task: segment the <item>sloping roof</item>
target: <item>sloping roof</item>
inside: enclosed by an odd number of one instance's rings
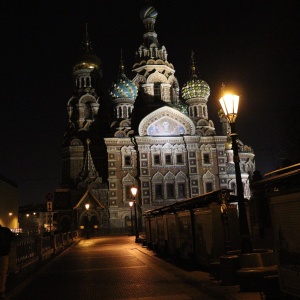
[[[220,199],[221,194],[225,194],[229,197],[227,201],[229,202],[233,202],[232,195],[230,195],[231,190],[227,189],[221,189],[219,190],[213,191],[208,193],[196,196],[186,200],[176,202],[176,203],[158,208],[153,210],[146,211],[144,215],[147,216],[161,215],[169,213],[172,213],[180,211],[194,209],[198,208],[207,207],[213,202],[221,204]]]
[[[91,191],[88,187],[88,189],[86,191],[75,206],[74,205],[73,209],[76,209],[90,196],[103,210],[105,207],[99,200]]]

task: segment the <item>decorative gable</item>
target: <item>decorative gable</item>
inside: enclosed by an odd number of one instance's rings
[[[164,179],[167,180],[174,180],[175,179],[175,175],[169,171],[168,172],[165,176]]]
[[[89,201],[93,201],[95,202],[97,206],[101,207],[103,210],[105,207],[100,201],[100,199],[93,194],[90,188],[88,188],[84,194],[79,200],[75,206],[74,205],[73,209],[78,209],[82,204],[88,200]]]
[[[164,178],[164,176],[159,172],[157,172],[157,174],[156,172],[152,178],[152,180],[157,182],[158,181],[162,182]]]
[[[145,117],[140,123],[138,131],[140,136],[167,136],[190,135],[195,135],[195,128],[194,124],[191,119],[190,119],[179,111],[168,106],[164,106],[154,111]]]
[[[176,178],[176,181],[185,181],[187,178],[185,174],[181,171],[179,172],[178,173],[175,178]]]

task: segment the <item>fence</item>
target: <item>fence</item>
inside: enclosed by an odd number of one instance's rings
[[[237,206],[229,203],[235,201],[235,197],[230,195],[231,190],[222,189],[170,205],[146,212],[145,217],[145,226],[146,244],[149,249],[153,249],[156,253],[197,263],[201,265],[208,265],[218,260],[221,255],[232,249],[239,249],[240,245]]]
[[[9,272],[17,272],[35,263],[43,261],[59,253],[63,250],[71,245],[78,237],[78,231],[73,231],[55,235],[43,236],[40,235],[34,238],[26,240],[18,241],[12,243],[11,251],[9,257]]]

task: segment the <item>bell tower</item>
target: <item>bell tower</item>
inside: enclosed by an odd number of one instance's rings
[[[85,35],[83,40],[81,53],[73,66],[73,73],[74,91],[72,96],[67,103],[68,124],[66,130],[61,151],[63,161],[62,180],[62,186],[70,188],[76,188],[79,183],[85,179],[81,176],[83,171],[86,154],[89,150],[94,160],[96,170],[100,167],[102,159],[101,154],[101,139],[99,121],[99,117],[101,85],[102,72],[100,59],[96,56],[92,48],[87,29],[86,27]],[[90,148],[87,142],[88,139],[90,142]]]

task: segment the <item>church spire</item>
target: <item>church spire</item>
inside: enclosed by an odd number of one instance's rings
[[[82,173],[82,176],[85,182],[87,179],[89,182],[95,180],[99,175],[95,167],[91,154],[89,144],[90,146],[91,141],[88,139],[86,140],[87,148],[86,154],[85,158],[84,165]]]
[[[75,94],[78,98],[87,93],[88,93],[96,97],[100,94],[100,83],[102,76],[102,71],[101,60],[95,55],[90,39],[88,31],[87,22],[85,25],[85,30],[82,42],[82,49],[78,57],[73,66],[73,73],[75,89]]]
[[[191,54],[191,78],[197,78],[196,69],[196,65],[194,51],[192,51]]]
[[[119,72],[119,76],[120,76],[125,74],[125,69],[123,59],[123,52],[121,47],[121,55],[120,59]]]
[[[88,32],[88,26],[86,22],[85,31],[85,33],[83,41],[83,53],[85,54],[89,54],[93,53],[93,51],[91,43]]]

